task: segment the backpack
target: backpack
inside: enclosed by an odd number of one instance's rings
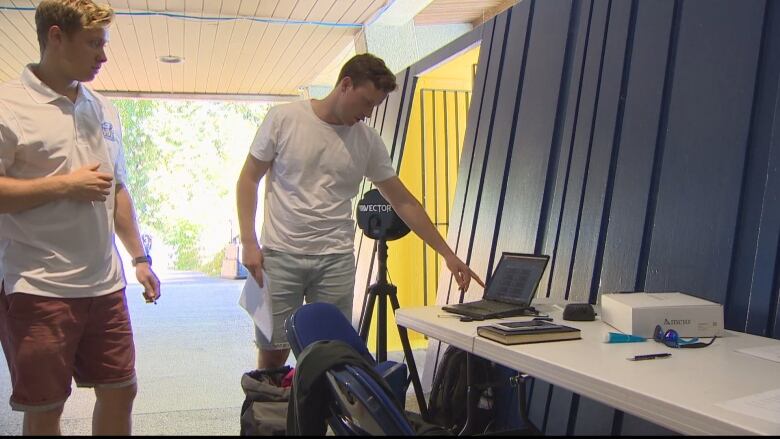
[[[240,436],[249,436],[286,435],[288,405],[290,394],[290,386],[282,387],[283,379],[293,370],[290,366],[285,366],[275,369],[260,369],[242,374],[241,385],[246,395],[245,399],[242,405],[240,419]]]
[[[467,414],[467,369],[466,364],[467,352],[450,345],[446,350],[437,368],[433,381],[428,409],[430,420],[435,423],[449,429],[455,433],[459,433],[465,425]],[[472,363],[474,380],[473,384],[480,392],[480,399],[474,414],[475,418],[475,433],[485,432],[494,418],[494,392],[491,382],[494,376],[494,363],[477,356],[472,356]]]

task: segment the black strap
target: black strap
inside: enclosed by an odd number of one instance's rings
[[[680,345],[679,348],[702,348],[710,346],[715,340],[718,336],[713,336],[711,340],[707,343],[699,342]]]

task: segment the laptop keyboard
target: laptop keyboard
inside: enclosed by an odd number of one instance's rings
[[[499,311],[507,309],[513,309],[517,307],[517,305],[512,305],[494,301],[485,301],[481,301],[465,304],[467,308],[476,310],[487,311]]]

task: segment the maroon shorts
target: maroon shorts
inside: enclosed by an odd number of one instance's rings
[[[74,378],[79,387],[121,387],[135,384],[135,351],[124,289],[110,294],[97,297],[66,299],[44,297],[22,293],[7,294],[0,287],[0,338],[9,368],[13,390],[10,400],[11,408],[20,411],[47,411],[62,405],[71,393],[71,382]]]

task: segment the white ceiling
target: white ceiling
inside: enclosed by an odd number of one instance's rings
[[[299,87],[308,83],[351,43],[361,24],[373,16],[384,4],[386,0],[131,0],[107,2],[119,13],[111,29],[107,55],[110,59],[92,85],[99,90],[147,93],[216,94],[257,94],[276,95],[297,94]],[[0,1],[0,23],[0,83],[18,76],[24,65],[40,59],[34,23],[34,8],[40,1]],[[181,64],[163,64],[157,59],[166,54],[185,58]],[[142,15],[150,12],[161,12],[169,15]]]
[[[415,23],[419,25],[434,24],[467,23],[478,25],[491,18],[521,0],[434,0],[426,8],[415,17]]]
[[[281,96],[298,95],[301,88],[331,77],[354,51],[354,38],[362,26],[393,6],[394,0],[138,0],[115,1],[97,0],[111,5],[118,14],[110,30],[110,41],[107,51],[108,61],[92,85],[97,90],[135,95],[175,94],[180,95]],[[40,1],[18,0],[0,0],[0,83],[16,78],[26,64],[40,60],[34,21],[34,9]],[[484,16],[484,10],[504,2],[500,0],[433,0],[415,21],[422,17],[425,24],[448,22],[471,22],[475,15]],[[169,55],[183,57],[184,63],[166,64],[159,61],[159,57]]]

